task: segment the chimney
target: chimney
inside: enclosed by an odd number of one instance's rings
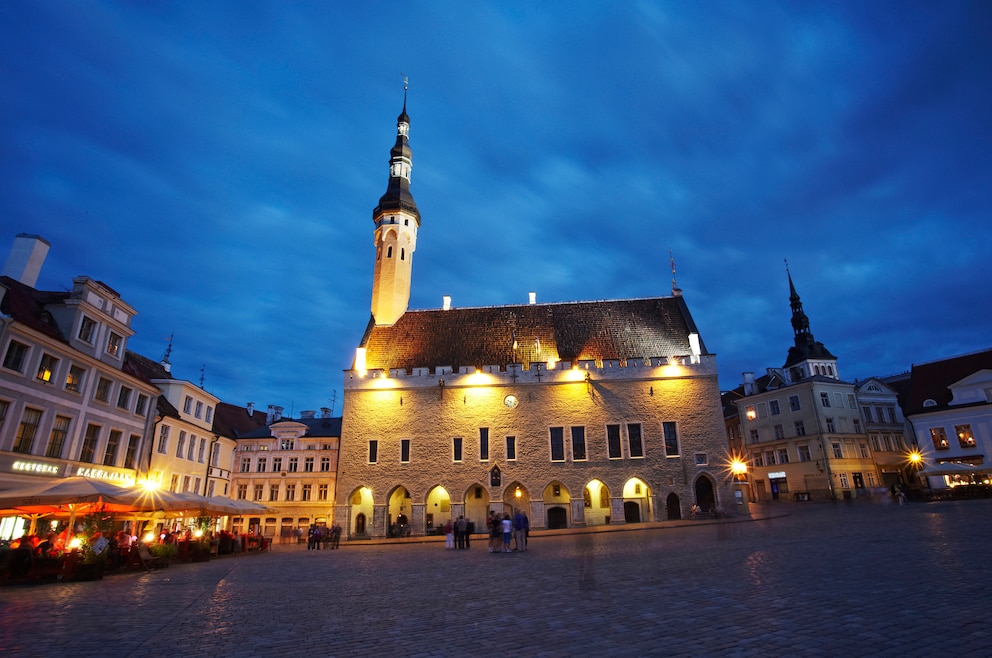
[[[332,416],[332,412],[330,408],[325,407],[321,407],[320,412],[321,410],[321,418],[331,418]]]
[[[8,258],[0,275],[9,276],[30,287],[34,288],[36,284],[51,244],[38,235],[18,234],[15,238]]]
[[[743,385],[744,391],[744,395],[747,396],[753,395],[756,391],[755,390],[755,378],[753,372],[743,372],[743,379],[744,383]]]
[[[447,295],[443,295],[443,310],[448,311],[446,310],[450,310],[451,306],[451,296]]]
[[[314,419],[316,414],[315,410],[304,410],[300,412],[300,419]]]
[[[532,305],[536,304],[536,292],[529,292],[529,304]]]
[[[268,405],[266,416],[266,425],[269,425],[277,420],[276,415],[276,411],[274,411],[278,408],[274,405]]]
[[[273,406],[273,418],[274,422],[278,421],[282,419],[282,415],[284,408],[281,406]]]
[[[254,409],[255,405],[254,402],[248,402],[246,407],[249,417],[252,417],[254,413]]]

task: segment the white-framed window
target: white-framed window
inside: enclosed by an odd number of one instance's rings
[[[573,461],[586,461],[587,457],[586,450],[585,426],[574,426],[570,428],[571,436],[572,457]]]
[[[695,464],[698,466],[703,466],[708,464],[708,454],[704,452],[696,452],[695,455]]]
[[[242,457],[240,464],[240,472],[245,473],[250,472],[251,464],[251,457]]]
[[[829,394],[828,392],[820,392],[821,406],[827,408],[831,406]]]
[[[811,455],[810,446],[807,444],[797,445],[797,450],[798,458],[799,462],[807,462],[811,461]]]
[[[123,337],[114,332],[110,332],[108,338],[106,353],[111,356],[117,357],[120,355],[123,342]]]
[[[7,369],[21,373],[24,373],[25,363],[29,350],[28,346],[15,340],[11,340],[8,345],[3,362],[3,367]]]
[[[167,425],[163,425],[160,427],[159,438],[157,448],[157,452],[160,454],[167,454],[168,447],[168,443],[171,427]]]
[[[677,423],[670,421],[665,421],[663,424],[663,430],[665,446],[665,453],[666,457],[678,457],[680,454],[677,427]]]
[[[42,411],[30,408],[25,408],[22,414],[21,422],[18,428],[13,447],[13,452],[28,454],[32,454],[34,441],[36,437],[38,428],[42,417]]]
[[[565,461],[564,437],[564,427],[551,427],[549,430],[550,446],[550,460],[553,462],[561,462]]]
[[[837,442],[833,442],[831,445],[832,449],[832,453],[834,458],[839,459],[843,458],[843,452],[841,443]]]
[[[479,458],[481,462],[485,462],[489,461],[489,427],[479,428]]]
[[[198,419],[202,417],[203,409],[204,406],[203,402],[198,400],[195,404],[194,416]]]
[[[839,483],[841,488],[850,488],[849,478],[847,472],[838,474]]]
[[[784,432],[784,428],[782,424],[776,424],[773,429],[774,429],[775,438],[778,440],[784,439],[785,437]]]
[[[97,327],[97,323],[92,319],[84,315],[81,320],[80,326],[77,335],[78,339],[89,344],[93,344]]]
[[[53,458],[61,458],[66,438],[68,434],[71,418],[64,416],[57,415],[53,423],[49,443],[46,452],[46,457]]]
[[[205,415],[204,420],[209,423],[212,422],[214,408],[211,406],[207,406],[205,411]]]
[[[57,367],[59,360],[57,357],[43,352],[39,365],[39,368],[36,377],[39,381],[46,383],[52,383],[54,378],[55,370]]]
[[[795,412],[801,410],[801,406],[800,397],[797,395],[790,395],[788,399],[790,407],[790,411]]]
[[[98,401],[109,403],[112,385],[112,381],[104,377],[99,377],[94,397]]]
[[[772,400],[768,402],[769,409],[770,415],[779,415],[781,412],[779,402],[778,400]]]
[[[267,465],[267,461],[266,457],[259,457],[257,461],[256,468],[256,472],[262,473],[266,471]]]
[[[628,433],[629,458],[643,458],[644,454],[641,427],[641,423],[628,423],[627,427]]]
[[[287,472],[298,472],[298,457],[290,457],[288,460],[288,465]]]
[[[177,444],[176,457],[182,459],[185,453],[186,431],[180,429],[178,436]]]
[[[149,397],[143,394],[139,394],[136,400],[135,411],[135,415],[143,417],[145,416]]]
[[[789,457],[788,450],[784,448],[778,450],[778,462],[781,464],[789,464]]]
[[[183,413],[190,414],[192,410],[193,400],[191,396],[187,395],[184,399],[183,406]]]
[[[119,391],[118,399],[117,403],[117,407],[123,409],[128,409],[132,392],[131,388],[122,385]]]
[[[827,432],[831,432],[832,433],[836,432],[834,420],[832,417],[826,417],[825,419]]]
[[[70,367],[66,377],[65,386],[65,390],[72,392],[80,392],[85,374],[85,369],[77,365],[73,364]]]

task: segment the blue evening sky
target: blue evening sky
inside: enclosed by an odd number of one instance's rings
[[[525,303],[530,290],[543,302],[657,296],[671,293],[669,249],[674,251],[678,281],[708,349],[716,353],[723,389],[738,385],[742,372],[782,366],[792,339],[785,258],[817,337],[837,356],[844,380],[901,372],[916,363],[992,347],[989,260],[992,249],[992,2],[330,2],[128,2],[9,0],[0,5],[0,258],[17,232],[40,234],[53,244],[37,287],[64,290],[78,274],[103,280],[139,311],[130,349],[159,360],[174,333],[173,375],[195,382],[230,403],[278,404],[290,412],[340,404],[342,381],[369,317],[373,253],[371,212],[386,187],[388,157],[408,75],[414,195],[422,213],[410,308],[434,308],[449,294],[455,307]]]

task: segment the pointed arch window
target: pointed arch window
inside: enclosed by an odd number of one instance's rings
[[[401,248],[400,259],[401,261],[405,260],[405,249],[403,248]]]
[[[392,256],[392,246],[388,246],[387,248],[387,252],[386,256],[387,258],[391,258]]]

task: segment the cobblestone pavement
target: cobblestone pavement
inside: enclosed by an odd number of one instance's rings
[[[850,503],[786,504],[757,520],[744,522],[686,522],[647,530],[535,536],[527,553],[490,554],[479,540],[468,551],[445,551],[443,543],[373,544],[310,552],[295,546],[278,546],[271,552],[175,565],[157,572],[112,575],[99,582],[17,585],[0,588],[0,654],[15,656],[67,655],[76,656],[488,656],[664,655],[669,656],[888,656],[921,655],[989,656],[992,649],[988,612],[992,582],[988,555],[992,540],[992,500],[896,505]]]

